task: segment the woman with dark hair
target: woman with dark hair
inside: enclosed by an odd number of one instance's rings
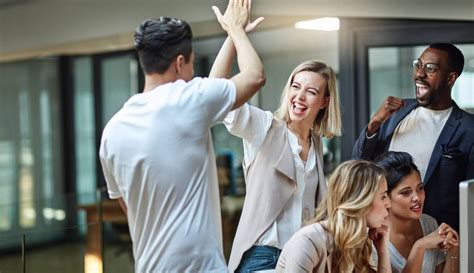
[[[375,161],[385,169],[389,196],[391,200],[390,217],[391,224],[389,249],[391,256],[391,266],[393,272],[413,272],[434,273],[459,272],[458,256],[459,248],[459,238],[457,232],[447,224],[443,223],[439,226],[434,218],[422,213],[425,196],[424,186],[421,180],[419,172],[409,153],[389,151],[378,157]]]

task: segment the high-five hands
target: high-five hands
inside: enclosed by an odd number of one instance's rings
[[[223,16],[221,12],[218,7],[212,5],[212,9],[216,16],[218,21],[223,29],[228,32],[234,27],[240,27],[244,29],[249,20],[250,2],[249,0],[229,0],[227,8]]]
[[[224,30],[229,31],[229,26],[231,22],[232,18],[238,20],[237,25],[242,26],[247,33],[255,29],[264,19],[263,17],[259,17],[252,22],[250,19],[250,13],[252,1],[250,0],[230,0],[223,16],[221,12],[218,7],[212,5],[212,9],[216,16],[218,21],[221,25]],[[247,12],[241,11],[243,7]],[[247,20],[244,20],[246,16]]]

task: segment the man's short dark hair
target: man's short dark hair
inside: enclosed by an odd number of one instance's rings
[[[440,50],[446,52],[448,55],[448,64],[452,70],[456,73],[458,77],[461,75],[464,65],[464,57],[462,53],[457,47],[450,43],[435,43],[428,46],[432,48]]]
[[[157,73],[162,74],[168,69],[173,59],[179,55],[183,55],[187,63],[189,61],[192,51],[192,32],[188,23],[183,20],[165,17],[149,19],[142,22],[136,30],[134,38],[134,44],[139,56],[140,64],[145,74]]]

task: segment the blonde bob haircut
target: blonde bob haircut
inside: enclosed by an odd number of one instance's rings
[[[334,247],[332,268],[332,272],[369,272],[369,260],[371,253],[371,242],[368,237],[366,217],[372,209],[372,205],[377,191],[382,181],[384,181],[384,173],[383,169],[374,163],[362,160],[351,160],[345,162],[338,166],[329,179],[327,193],[324,199],[317,208],[315,222],[322,222],[323,225],[334,238]]]
[[[325,95],[330,98],[328,107],[320,110],[313,124],[313,131],[320,136],[323,136],[327,138],[331,138],[334,136],[340,136],[342,124],[340,110],[340,103],[336,85],[336,79],[335,74],[332,68],[324,63],[314,60],[306,61],[297,66],[292,72],[285,86],[281,96],[280,106],[275,112],[275,116],[289,123],[289,92],[294,79],[295,75],[303,71],[308,71],[316,73],[322,76],[326,81]]]

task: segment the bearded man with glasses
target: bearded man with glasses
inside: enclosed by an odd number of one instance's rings
[[[424,212],[434,217],[439,223],[444,222],[459,231],[459,182],[469,179],[474,178],[474,116],[460,109],[453,100],[451,94],[454,83],[461,74],[464,64],[464,57],[461,51],[453,45],[448,43],[438,43],[427,46],[419,58],[413,61],[413,77],[415,88],[416,99],[402,99],[390,96],[381,105],[359,137],[353,148],[352,157],[371,160],[386,151],[402,151],[410,153],[419,170],[425,187],[426,197]]]

